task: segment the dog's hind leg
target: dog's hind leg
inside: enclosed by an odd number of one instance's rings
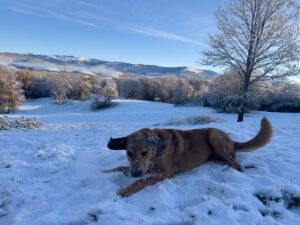
[[[100,172],[106,173],[119,172],[123,172],[127,177],[129,173],[129,167],[127,166],[119,166],[121,167],[117,167],[112,169],[107,170],[103,170]]]
[[[216,131],[211,133],[209,139],[212,146],[216,154],[220,156],[223,160],[224,159],[227,164],[231,167],[239,171],[242,171],[241,168],[240,164],[236,162],[235,157],[235,152],[233,143],[227,134],[219,131]]]

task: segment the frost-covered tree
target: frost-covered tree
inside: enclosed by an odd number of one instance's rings
[[[101,83],[98,84],[94,91],[95,91],[94,93],[96,94],[97,98],[102,97],[104,97],[104,104],[106,105],[110,104],[111,99],[118,96],[117,86],[115,80],[109,79],[103,79]]]
[[[175,104],[183,104],[192,96],[193,90],[192,86],[189,85],[187,80],[186,80],[179,78],[177,80],[176,90],[175,88],[174,94],[172,100]]]
[[[51,75],[49,78],[49,80],[51,88],[51,92],[54,97],[55,97],[57,105],[58,104],[62,104],[64,99],[67,99],[69,93],[71,89],[71,83],[72,79],[67,73],[63,72],[59,72],[59,73]]]
[[[92,86],[90,82],[90,79],[84,75],[80,74],[71,74],[69,75],[73,78],[69,80],[71,88],[70,92],[69,90],[68,98],[76,100],[85,100],[90,98]]]
[[[202,65],[207,65],[225,67],[235,70],[239,75],[243,81],[243,87],[239,109],[238,123],[243,121],[243,115],[245,111],[245,105],[247,101],[247,94],[249,87],[253,85],[258,81],[269,79],[285,78],[289,76],[295,76],[300,74],[299,59],[300,61],[300,51],[299,4],[294,0],[233,0],[223,8],[219,8],[216,13],[217,27],[219,31],[218,34],[209,36],[209,43],[210,49],[202,52],[203,56],[199,63]]]
[[[133,78],[128,75],[125,75],[118,79],[117,80],[117,85],[119,96],[121,96],[127,98],[136,98],[137,96],[138,91],[139,87],[139,82],[137,78]]]
[[[22,83],[18,80],[16,75],[14,72],[4,69],[0,67],[0,113],[8,113],[13,110],[17,108],[17,107],[21,102],[24,98],[22,87]]]
[[[19,78],[22,83],[24,94],[27,99],[29,95],[30,97],[30,93],[31,89],[30,91],[32,84],[32,82],[33,78],[32,80],[33,75],[31,71],[27,70],[21,70],[17,71],[17,74]]]
[[[110,80],[110,82],[109,80],[103,88],[102,87],[101,93],[105,98],[105,104],[109,104],[111,100],[111,98],[116,97],[118,96],[117,87],[115,81]]]
[[[94,86],[94,94],[96,94],[96,97],[93,102],[91,106],[91,107],[93,110],[97,110],[102,108],[106,108],[114,105],[116,105],[111,103],[111,99],[118,96],[117,86],[115,80],[113,79],[103,79],[102,82]]]
[[[25,70],[19,70],[17,71],[18,79],[22,82],[24,94],[26,98],[36,98],[49,97],[50,95],[50,85],[48,77],[52,75],[51,74],[50,72],[33,71]]]

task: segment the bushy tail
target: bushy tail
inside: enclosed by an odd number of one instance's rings
[[[261,127],[259,131],[256,136],[252,139],[246,142],[241,143],[239,142],[234,142],[234,146],[236,151],[239,152],[247,152],[252,151],[258,148],[265,146],[271,139],[273,130],[269,120],[264,117],[263,117],[261,121]]]

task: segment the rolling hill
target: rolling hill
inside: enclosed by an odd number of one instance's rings
[[[45,71],[53,71],[66,70],[79,73],[118,77],[128,73],[132,76],[138,76],[163,77],[171,74],[183,78],[195,78],[207,80],[211,80],[218,76],[216,72],[208,70],[204,70],[188,67],[164,67],[153,65],[133,64],[121,62],[112,62],[95,59],[90,59],[79,57],[54,55],[50,56],[46,55],[26,54],[7,53],[0,53],[0,65],[6,67],[18,69],[40,70]]]

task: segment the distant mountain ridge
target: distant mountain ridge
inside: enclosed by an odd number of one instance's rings
[[[140,76],[163,77],[171,74],[183,78],[195,78],[207,80],[212,80],[219,74],[210,70],[201,70],[189,67],[165,67],[153,65],[133,64],[121,62],[112,62],[96,59],[90,59],[79,57],[59,55],[54,55],[50,56],[46,55],[29,54],[7,53],[0,53],[0,65],[7,67],[19,69],[39,70],[54,71],[58,71],[64,69],[68,71],[80,73],[89,74],[118,77],[126,74],[130,74],[130,76]]]

